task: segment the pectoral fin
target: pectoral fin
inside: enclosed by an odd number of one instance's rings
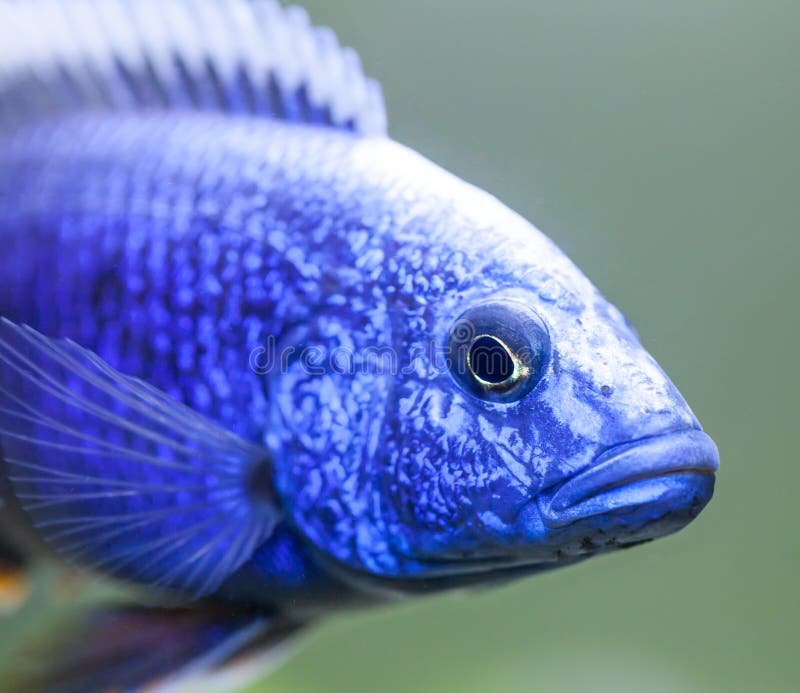
[[[42,538],[63,556],[79,564],[143,584],[182,591],[196,597],[209,594],[252,555],[253,551],[270,535],[279,517],[269,489],[252,490],[253,479],[270,479],[269,453],[247,442],[142,381],[118,373],[94,354],[69,341],[49,339],[31,329],[0,319],[0,444],[10,487]]]

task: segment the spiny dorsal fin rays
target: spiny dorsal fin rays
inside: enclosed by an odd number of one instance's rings
[[[311,27],[307,13],[299,7],[283,7],[270,0],[0,0],[0,114],[7,123],[74,109],[97,108],[124,110],[139,108],[186,108],[240,113],[339,128],[370,135],[386,134],[385,108],[379,83],[364,76],[357,53],[341,46],[331,29]]]

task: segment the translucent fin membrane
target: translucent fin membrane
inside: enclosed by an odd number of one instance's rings
[[[266,451],[252,445],[139,380],[119,374],[92,353],[69,341],[48,339],[33,330],[2,320],[0,324],[0,442],[12,491],[44,539],[65,557],[103,572],[150,585],[187,592],[196,597],[208,594],[248,559],[274,528],[280,514],[263,488],[255,500],[248,491],[253,477],[264,477],[262,467],[270,464]]]
[[[247,114],[345,129],[364,134],[386,134],[385,108],[379,83],[364,76],[358,55],[351,49],[341,47],[331,29],[311,27],[306,11],[296,7],[284,8],[270,0],[0,0],[0,121],[8,125],[65,110],[90,109],[184,108]]]

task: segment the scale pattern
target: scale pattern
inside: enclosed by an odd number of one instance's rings
[[[138,376],[249,441],[267,445],[275,458],[277,484],[293,522],[313,544],[345,564],[380,574],[407,575],[447,572],[454,558],[506,561],[532,540],[519,525],[520,512],[539,491],[587,466],[600,448],[627,439],[696,423],[675,389],[641,347],[625,321],[546,238],[495,200],[388,140],[359,138],[335,131],[201,114],[155,114],[135,117],[74,116],[24,131],[3,145],[2,180],[15,182],[0,192],[0,217],[8,261],[0,307],[9,318],[30,324],[47,335],[70,337],[123,373]],[[463,308],[489,295],[524,301],[540,312],[555,340],[548,374],[532,396],[511,405],[486,403],[464,393],[435,359],[435,350]],[[390,348],[398,363],[388,375],[360,362],[341,373],[326,356],[343,352],[361,360],[374,348]],[[293,353],[263,373],[253,355],[270,346],[277,354]],[[313,375],[302,355],[309,346],[326,365]],[[556,541],[542,549],[552,556],[562,549]]]

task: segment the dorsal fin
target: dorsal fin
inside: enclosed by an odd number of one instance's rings
[[[245,113],[291,121],[331,126],[365,134],[386,134],[385,108],[379,83],[364,76],[358,55],[350,48],[342,48],[331,29],[311,27],[306,11],[297,7],[283,8],[273,0],[0,0],[0,118],[12,124],[63,110],[90,109],[183,108]]]

